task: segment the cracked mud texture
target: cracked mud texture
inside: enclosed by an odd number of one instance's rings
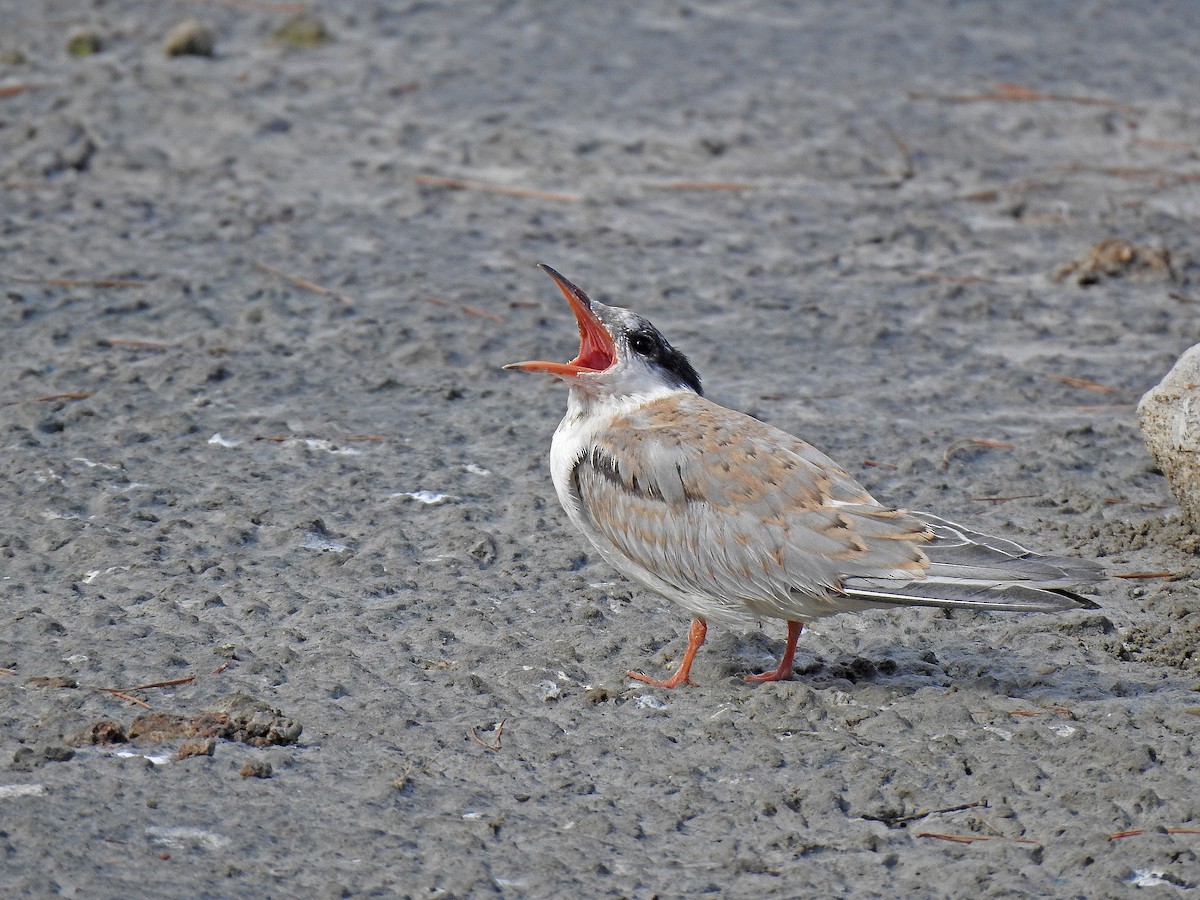
[[[1197,744],[1196,551],[1138,434],[1133,405],[1200,336],[1196,156],[1200,141],[1200,5],[1043,4],[485,4],[345,2],[314,7],[323,40],[291,47],[273,37],[293,13],[264,4],[21,3],[0,1],[0,385],[0,817],[0,892],[7,896],[634,896],[1169,896],[1200,884]],[[668,674],[685,646],[686,616],[618,579],[572,532],[552,493],[545,455],[566,401],[561,385],[498,371],[508,361],[573,355],[572,316],[534,262],[546,261],[599,297],[636,307],[694,360],[712,397],[811,440],[887,501],[944,515],[1037,547],[1102,559],[1116,577],[1094,594],[1102,609],[1052,617],[901,611],[824,619],[801,637],[794,683],[750,687],[739,676],[771,666],[782,648],[782,622],[745,637],[714,629],[692,672],[700,686],[668,693],[626,681],[628,668]],[[109,737],[146,712],[191,719],[244,694],[304,727],[297,743],[260,749],[227,740],[178,760],[179,745],[65,741],[89,727]],[[1107,239],[1167,252],[1171,268],[1148,279],[1109,265],[1097,279],[1053,276]],[[215,34],[213,57],[166,56],[166,35],[191,16]],[[151,712],[110,692],[192,676],[191,683],[132,692]],[[95,34],[99,52],[70,56],[69,34]]]

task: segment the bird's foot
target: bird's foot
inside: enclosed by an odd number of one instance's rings
[[[748,683],[761,683],[793,680],[794,676],[794,672],[790,664],[785,671],[782,666],[769,672],[745,676],[744,681]]]
[[[666,680],[657,680],[637,671],[630,671],[626,673],[629,678],[654,686],[667,689],[672,689],[681,684],[696,686],[696,682],[691,679],[686,674],[677,672],[674,676]]]
[[[769,672],[746,676],[744,680],[749,683],[760,683],[792,680],[794,676],[794,657],[797,641],[803,629],[803,624],[797,620],[789,620],[787,641],[785,651],[777,668]]]
[[[682,661],[678,669],[670,679],[665,680],[657,680],[638,672],[632,671],[628,672],[627,676],[636,680],[655,686],[671,690],[681,684],[696,685],[689,677],[693,661],[698,650],[705,640],[707,628],[706,620],[702,617],[696,617],[690,626],[688,644]]]

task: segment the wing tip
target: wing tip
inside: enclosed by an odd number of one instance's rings
[[[989,587],[962,584],[954,585],[959,591],[947,591],[940,596],[930,589],[935,582],[918,580],[904,582],[894,586],[881,583],[883,579],[850,578],[844,581],[840,589],[846,596],[885,607],[892,606],[915,606],[995,612],[1026,612],[1059,613],[1078,609],[1095,610],[1102,608],[1097,602],[1065,588],[1014,584]],[[941,582],[944,590],[952,585]]]
[[[1052,589],[1048,592],[1056,594],[1072,602],[1062,607],[1064,610],[1077,609],[1094,610],[1102,608],[1100,604],[1087,597],[1083,596],[1072,591],[1061,589]]]

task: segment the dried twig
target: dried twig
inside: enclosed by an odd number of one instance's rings
[[[1172,187],[1200,181],[1200,172],[1186,172],[1150,167],[1096,167],[1079,164],[1074,164],[1066,168],[1066,171],[1074,173],[1078,172],[1099,174],[1115,178],[1134,180],[1143,179],[1154,179],[1158,188]]]
[[[929,280],[939,280],[960,283],[1003,284],[999,280],[977,276],[963,276],[937,272],[933,271],[913,271],[907,274],[913,277]]]
[[[132,288],[145,287],[148,283],[144,281],[113,279],[78,279],[23,277],[13,277],[9,280],[17,283],[34,284],[41,284],[64,287]]]
[[[474,727],[469,730],[469,734],[472,739],[486,750],[491,751],[497,751],[501,749],[501,739],[506,720],[501,720],[496,727],[494,741],[490,744],[486,743],[478,736]]]
[[[1197,146],[1195,143],[1190,141],[1133,137],[1132,143],[1150,147],[1167,148],[1182,148],[1191,149]]]
[[[914,835],[919,838],[925,837],[959,843],[968,844],[980,841],[1001,840],[1032,844],[1041,844],[1041,841],[1031,839],[1011,837],[1000,835],[964,835],[924,832]]]
[[[900,151],[902,159],[902,166],[898,176],[901,181],[907,181],[915,175],[915,166],[912,152],[909,146],[892,127],[883,122],[881,127]]]
[[[725,182],[682,181],[650,184],[646,187],[661,190],[684,191],[722,191],[737,192],[751,190],[756,186],[747,183]]]
[[[1049,713],[1053,713],[1074,719],[1075,717],[1072,711],[1064,707],[1055,706],[1051,706],[1043,709],[1033,710],[1010,710],[1009,714],[1015,716],[1032,716],[1043,715]]]
[[[942,467],[948,466],[951,458],[960,451],[973,446],[986,448],[1009,449],[1015,449],[1016,445],[1008,442],[980,439],[968,439],[957,440],[949,445],[944,452],[942,458]]]
[[[981,840],[988,840],[993,838],[986,836],[971,836],[944,834],[925,832],[917,833],[915,837],[922,838],[927,837],[959,843],[969,844]]]
[[[261,270],[282,277],[302,289],[325,296],[334,298],[341,304],[348,307],[354,305],[353,299],[327,288],[308,279],[291,275],[277,268],[262,262],[256,262],[255,267]]]
[[[89,398],[93,394],[90,392],[70,392],[68,393],[63,393],[43,396],[34,398],[34,402],[50,402],[60,400],[80,400]]]
[[[370,435],[347,435],[329,439],[319,438],[302,438],[294,436],[283,436],[257,435],[251,440],[281,443],[306,440],[315,441],[327,441],[332,444],[336,443],[367,442],[386,442],[394,439],[388,436]]]
[[[459,304],[436,297],[425,297],[426,301],[435,305],[447,307],[455,307],[466,314],[490,320],[501,324],[505,324],[505,319],[500,315],[478,307],[466,304]]]
[[[1066,385],[1103,393],[1115,393],[1117,389],[1086,379],[1068,376],[1050,374],[1044,377],[1057,381]]]
[[[957,95],[940,95],[917,92],[909,92],[910,99],[927,99],[949,103],[1004,102],[1066,102],[1080,105],[1101,106],[1127,113],[1134,113],[1138,111],[1136,107],[1100,98],[1042,92],[1035,89],[1011,83],[999,83],[993,92]]]
[[[133,687],[121,689],[101,687],[96,689],[147,709],[153,709],[149,703],[132,695],[132,692],[187,684],[194,681],[194,676],[187,676],[182,678],[143,684]]]
[[[194,2],[212,3],[232,8],[256,11],[290,13],[303,13],[309,11],[311,4],[299,2],[274,2],[274,0],[190,0]]]
[[[896,465],[871,459],[863,459],[862,466],[880,468],[890,471],[897,471],[899,467]]]
[[[1137,572],[1139,573],[1115,574],[1113,577],[1124,579],[1150,579],[1161,578],[1167,580],[1176,580],[1181,577],[1180,573],[1164,572]]]
[[[15,96],[28,91],[39,90],[43,85],[31,84],[18,84],[12,85],[0,86],[0,99],[4,99]]]
[[[19,404],[23,402],[50,402],[62,400],[82,400],[92,396],[92,392],[74,392],[49,395],[33,398],[30,400],[12,400],[4,401],[1,405],[9,406]]]
[[[1058,183],[1033,180],[1026,180],[1003,185],[997,188],[985,189],[958,196],[957,200],[980,202],[992,202],[998,200],[1002,193],[1020,193],[1051,190],[1060,187]]]
[[[102,688],[95,688],[97,690],[108,693],[119,698],[135,704],[147,709],[152,709],[150,704],[138,698],[132,696],[119,689],[111,688]]]
[[[1134,836],[1139,836],[1147,833],[1147,829],[1132,829],[1125,831],[1117,832],[1110,835],[1109,838],[1111,840]],[[1200,829],[1175,827],[1175,828],[1170,827],[1165,829],[1166,834],[1200,834]]]
[[[15,675],[18,673],[15,669],[0,667],[0,675]]]
[[[165,350],[172,349],[173,345],[163,342],[140,339],[112,338],[101,338],[98,342],[100,346],[113,347],[127,347],[133,349],[160,350]]]
[[[486,183],[472,180],[423,175],[415,175],[414,182],[427,186],[466,190],[476,190],[484,192],[558,202],[580,202],[583,198],[578,195]]]
[[[410,782],[410,777],[415,768],[415,763],[410,763],[399,776],[393,780],[392,785],[394,789],[399,791],[407,787]]]
[[[191,683],[194,679],[194,675],[181,678],[165,681],[150,683],[123,689],[127,692],[174,686]]]
[[[992,502],[996,503],[1014,500],[1035,498],[1041,496],[1041,494],[1027,494],[1025,495],[995,496],[986,496],[972,497],[966,498],[970,501],[977,502]]]

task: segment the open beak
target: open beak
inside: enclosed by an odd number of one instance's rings
[[[616,362],[616,346],[608,331],[591,310],[591,302],[585,293],[552,268],[539,262],[538,267],[550,275],[565,296],[577,320],[580,337],[580,348],[577,356],[568,363],[561,363],[542,361],[527,361],[505,365],[505,369],[548,374],[568,378],[604,371]]]

